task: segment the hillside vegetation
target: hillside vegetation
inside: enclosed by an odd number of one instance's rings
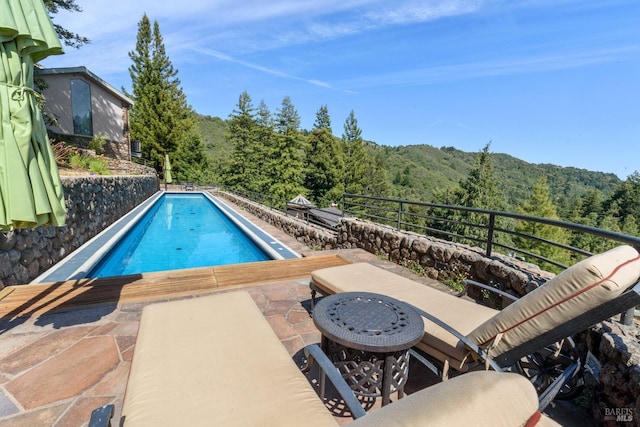
[[[439,148],[427,145],[418,145],[391,147],[381,146],[369,141],[365,146],[370,153],[382,152],[387,172],[387,177],[393,188],[393,196],[427,202],[432,201],[434,190],[452,189],[461,181],[467,177],[478,155],[478,152],[465,152],[452,147],[443,147]],[[507,197],[507,203],[512,206],[516,206],[531,195],[532,188],[540,176],[546,176],[552,200],[561,205],[569,204],[593,190],[597,191],[602,199],[607,198],[621,181],[615,174],[590,171],[571,167],[563,167],[550,164],[533,164],[506,154],[492,153],[495,175],[499,187]],[[229,122],[220,118],[199,115],[200,128],[205,145],[205,150],[212,160],[216,168],[222,168],[234,147],[224,138]]]

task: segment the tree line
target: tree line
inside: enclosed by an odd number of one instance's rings
[[[611,195],[601,201],[598,190],[591,190],[582,198],[575,199],[574,203],[562,210],[552,198],[546,176],[539,177],[532,189],[529,197],[516,205],[515,209],[507,204],[505,194],[500,188],[494,174],[492,157],[489,151],[489,143],[480,152],[467,178],[461,181],[457,187],[435,192],[433,202],[444,204],[500,211],[512,211],[534,217],[551,219],[575,223],[634,236],[640,235],[638,221],[640,214],[640,173],[636,171],[617,186]],[[599,253],[607,250],[620,243],[580,232],[573,232],[560,227],[528,221],[499,218],[494,226],[499,229],[514,231],[516,234],[500,233],[495,237],[499,243],[518,248],[570,266],[576,261],[574,254],[557,246],[544,243],[543,239],[575,247],[594,253]],[[440,209],[435,216],[448,217],[454,221],[436,223],[425,220],[423,224],[461,235],[483,240],[487,238],[488,216],[473,212],[454,211],[450,212]],[[551,265],[542,265],[547,269],[558,270]],[[468,224],[480,225],[485,228],[474,227]],[[535,235],[536,239],[526,237]],[[474,244],[473,239],[466,242]]]
[[[256,109],[249,94],[245,91],[240,94],[236,107],[229,117],[225,138],[233,146],[228,161],[220,173],[221,181],[229,187],[267,194],[276,199],[289,200],[301,193],[317,205],[323,207],[340,200],[344,192],[375,194],[380,195],[388,192],[389,185],[381,158],[371,158],[365,149],[361,131],[353,110],[344,122],[342,135],[339,139],[333,133],[330,115],[326,104],[318,109],[313,127],[309,132],[300,129],[300,117],[290,98],[286,95],[277,111],[273,114],[262,100]]]

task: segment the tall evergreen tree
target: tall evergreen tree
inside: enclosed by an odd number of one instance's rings
[[[317,111],[314,127],[307,137],[305,168],[305,187],[310,191],[310,195],[313,201],[324,207],[341,196],[343,187],[340,174],[343,167],[342,153],[339,147],[337,139],[332,135],[331,124],[328,109],[325,104]]]
[[[556,220],[560,219],[557,212],[557,206],[552,202],[549,188],[546,177],[542,176],[536,182],[533,187],[531,196],[523,205],[518,207],[518,212],[536,217]],[[535,222],[523,221],[518,221],[514,231],[525,235],[534,236],[539,239],[547,240],[559,243],[567,243],[570,235],[565,229],[550,225]],[[517,248],[525,250],[564,264],[568,264],[570,260],[570,254],[564,250],[553,245],[547,244],[538,240],[533,240],[525,237],[515,236],[513,240]],[[542,262],[543,267],[553,270],[557,269]]]
[[[358,122],[352,109],[344,124],[344,132],[342,135],[342,144],[344,156],[344,184],[345,192],[353,194],[361,194],[364,190],[367,184],[366,172],[369,164],[369,160],[364,147],[364,143],[361,135],[362,131],[358,126]]]
[[[275,199],[288,200],[304,192],[303,181],[303,149],[304,139],[299,129],[300,125],[300,117],[290,98],[285,96],[275,118],[275,128],[276,132],[273,155],[269,166],[273,172],[274,179],[269,192]]]
[[[275,180],[274,174],[270,167],[272,158],[274,157],[274,148],[275,138],[274,121],[271,113],[266,103],[262,100],[259,105],[256,117],[256,153],[257,161],[256,180],[258,184],[258,191],[262,193],[267,193],[271,187]]]
[[[640,218],[640,172],[636,171],[616,187],[612,195],[602,203],[603,216],[610,215],[618,219],[620,228],[625,217],[630,215],[636,218]]]
[[[363,190],[363,194],[378,197],[389,197],[391,193],[391,184],[387,176],[387,171],[385,163],[384,151],[377,151],[371,160],[367,165],[367,169],[365,173],[366,181],[365,179],[366,184]]]
[[[463,206],[491,210],[503,210],[506,204],[504,194],[499,190],[493,168],[493,162],[489,150],[490,144],[488,142],[480,152],[467,178],[459,183],[458,187],[453,194],[453,203]],[[473,224],[485,227],[489,225],[489,215],[472,212],[456,211],[454,218],[459,222],[446,227],[458,234],[482,241],[487,238],[487,230],[483,228],[473,227],[466,224]],[[477,244],[477,240],[469,239],[470,243]],[[507,227],[506,223],[502,223],[498,226]]]
[[[226,170],[224,182],[230,186],[252,191],[258,191],[259,187],[258,183],[254,181],[257,168],[257,158],[255,150],[256,138],[256,123],[254,115],[254,110],[250,96],[245,90],[240,94],[237,106],[230,116],[227,134],[224,136],[229,141],[233,148]]]
[[[181,88],[177,73],[167,55],[158,23],[154,21],[153,30],[146,13],[139,23],[135,50],[130,52],[129,56],[133,62],[129,70],[132,79],[133,97],[135,101],[130,114],[131,138],[141,142],[143,157],[148,160],[148,164],[161,172],[165,154],[169,154],[176,165],[174,174],[178,180],[188,179],[193,173],[194,168],[206,168],[208,162],[205,155],[195,115],[188,103],[185,95]],[[178,150],[179,146],[188,147],[196,156],[189,156],[189,160],[174,157],[186,154],[185,149]]]
[[[494,175],[493,162],[489,151],[490,143],[488,143],[480,152],[471,171],[465,180],[460,182],[459,187],[455,193],[456,202],[462,206],[469,207],[475,207],[485,209],[502,209],[505,204],[505,197],[498,188],[496,179]]]

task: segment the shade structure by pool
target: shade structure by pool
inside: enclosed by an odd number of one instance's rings
[[[48,138],[38,102],[40,95],[35,92],[33,82],[34,63],[50,55],[63,53],[62,49],[51,22],[41,0],[5,0],[0,3],[0,230],[10,230],[14,228],[31,228],[41,225],[63,226],[66,218],[62,188],[54,156]]]

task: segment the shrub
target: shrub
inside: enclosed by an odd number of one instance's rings
[[[104,153],[104,147],[107,141],[107,135],[99,133],[100,134],[95,135],[89,143],[88,146],[89,149],[95,151],[95,153],[99,155]]]
[[[108,175],[109,171],[107,166],[107,162],[103,158],[87,156],[82,154],[75,153],[70,156],[69,160],[69,164],[74,167],[82,168],[83,169],[87,169],[96,174],[103,175]]]
[[[101,158],[90,158],[89,161],[89,167],[90,171],[100,175],[109,175],[109,171],[106,162]]]

